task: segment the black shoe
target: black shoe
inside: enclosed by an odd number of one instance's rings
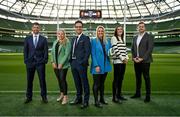
[[[28,98],[23,102],[26,104],[31,102],[32,100],[32,98]]]
[[[131,97],[129,97],[133,99],[136,98],[140,98],[141,96],[136,94]]]
[[[103,100],[98,101],[102,104],[107,105],[109,104],[104,100]]]
[[[119,99],[123,101],[126,101],[128,99],[123,97],[124,96],[120,96]]]
[[[103,108],[103,106],[98,102],[96,102],[95,105],[95,107],[99,108]]]
[[[88,107],[90,105],[88,103],[84,103],[81,105],[81,109],[84,109]]]
[[[46,97],[42,97],[42,102],[44,103],[48,103],[48,101]]]
[[[74,105],[81,104],[82,103],[82,99],[77,99],[77,97],[74,101],[70,102],[70,105]]]
[[[150,102],[150,97],[146,97],[144,101],[146,103]]]

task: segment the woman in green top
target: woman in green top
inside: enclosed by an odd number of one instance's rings
[[[58,103],[61,100],[63,105],[67,103],[67,98],[68,100],[67,93],[67,84],[66,77],[68,69],[70,66],[69,60],[70,56],[71,44],[69,40],[66,36],[66,35],[65,31],[61,29],[57,31],[57,40],[54,41],[51,52],[52,56],[51,54],[51,60],[52,66],[54,70],[55,74],[57,78],[60,90],[60,95],[58,99],[57,98]]]

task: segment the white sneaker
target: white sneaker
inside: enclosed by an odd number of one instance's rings
[[[68,100],[67,96],[64,96],[64,97],[62,101],[62,105],[63,105],[67,104]]]
[[[59,102],[63,100],[63,96],[61,95],[58,99],[57,97],[57,102]]]

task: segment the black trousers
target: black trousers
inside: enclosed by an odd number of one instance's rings
[[[103,74],[93,74],[93,91],[95,102],[95,104],[98,100],[98,92],[100,92],[100,101],[104,101],[104,85],[107,74],[107,72]]]
[[[60,92],[61,92],[65,95],[67,95],[67,87],[68,89],[66,78],[67,73],[68,69],[69,68],[65,69],[54,69],[54,71],[56,75],[58,81]]]
[[[76,94],[76,99],[78,100],[82,100],[82,95],[84,91],[84,96],[83,101],[84,99],[83,103],[89,103],[90,90],[89,89],[89,83],[87,75],[87,66],[83,67],[84,66],[80,66],[76,65],[78,66],[74,67],[71,66],[71,69],[75,84],[77,93]]]
[[[150,77],[149,73],[150,67],[150,63],[134,63],[135,72],[136,78],[136,95],[141,95],[141,86],[142,80],[141,76],[143,75],[145,82],[146,92],[146,96],[150,96],[151,92],[151,88]]]
[[[33,83],[35,71],[37,70],[38,75],[40,84],[41,92],[41,94],[42,98],[46,98],[47,94],[47,91],[45,77],[45,64],[37,64],[39,65],[35,65],[29,68],[30,67],[26,67],[27,75],[27,84],[26,97],[30,99],[32,99]]]
[[[113,98],[120,98],[121,94],[122,84],[124,77],[126,66],[126,64],[121,63],[123,64],[118,63],[120,64],[113,64],[114,70],[114,75],[113,86],[112,84],[113,88],[112,86],[113,92]]]

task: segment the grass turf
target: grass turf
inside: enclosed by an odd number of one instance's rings
[[[179,73],[180,67],[180,54],[155,54],[157,55],[153,55],[154,59],[154,61],[151,65],[151,72],[150,70],[151,77],[152,91],[155,92],[179,92],[180,90],[180,71]],[[26,88],[26,73],[25,66],[23,62],[23,57],[22,55],[18,55],[14,54],[16,55],[0,55],[0,91],[24,91]],[[130,60],[126,67],[126,71],[124,80],[123,85],[123,91],[127,91],[130,92],[134,91],[135,87],[135,77],[133,65],[132,61]],[[57,81],[56,79],[50,63],[47,64],[46,73],[46,78],[48,91],[58,91],[58,86]],[[105,91],[107,92],[111,92],[112,88],[113,74],[113,72],[109,72],[107,78],[105,82]],[[69,91],[75,91],[75,88],[74,83],[70,69],[69,68],[67,78]],[[34,81],[34,90],[39,91],[39,81],[36,73],[36,75]],[[88,74],[89,82],[90,82],[90,86],[92,86],[92,76],[89,72]],[[143,91],[144,89],[144,83],[143,81],[142,85]]]
[[[143,98],[138,100],[134,100],[130,99],[126,102],[120,105],[115,104],[111,102],[111,92],[112,88],[113,72],[110,72],[107,77],[105,85],[106,100],[110,103],[102,109],[97,109],[93,106],[93,97],[91,94],[90,103],[90,107],[86,110],[82,110],[78,107],[69,105],[63,106],[55,101],[57,97],[58,87],[57,81],[56,79],[50,63],[47,64],[46,75],[47,87],[49,92],[48,94],[49,102],[47,105],[40,102],[40,97],[38,92],[34,94],[33,102],[27,105],[24,105],[23,102],[25,98],[24,92],[26,88],[26,75],[25,66],[23,62],[23,58],[22,54],[0,54],[0,111],[0,115],[23,115],[21,116],[30,115],[28,116],[39,115],[41,116],[46,115],[80,115],[78,116],[85,115],[128,115],[126,116],[135,115],[141,116],[146,115],[153,115],[151,116],[160,115],[180,115],[179,109],[180,107],[180,71],[179,73],[180,65],[180,54],[153,54],[154,61],[151,65],[151,71],[152,97],[152,102],[148,104],[143,103]],[[125,95],[133,94],[135,89],[135,77],[134,73],[133,64],[130,60],[126,68],[125,78],[123,84],[123,91]],[[69,92],[74,92],[75,88],[70,69],[67,76]],[[34,84],[34,90],[39,92],[39,84],[38,79],[36,73]],[[92,90],[92,74],[88,73],[90,84]],[[69,96],[70,100],[74,97],[74,93],[70,93]],[[21,91],[24,93],[11,93],[16,91]],[[142,90],[144,90],[144,81],[142,85]],[[51,91],[56,91],[56,93],[51,93]],[[4,93],[9,91],[10,93]]]
[[[107,100],[109,104],[108,105],[104,105],[102,109],[96,108],[93,104],[93,98],[91,95],[90,102],[90,107],[84,110],[80,109],[80,105],[75,105],[73,106],[68,104],[66,105],[62,105],[56,101],[57,94],[51,94],[51,96],[49,96],[49,103],[47,104],[43,104],[40,100],[40,96],[36,94],[35,94],[32,102],[28,104],[23,104],[24,99],[23,94],[8,94],[2,93],[4,94],[0,94],[0,115],[3,116],[34,116],[133,116],[176,116],[180,115],[180,110],[179,112],[180,104],[180,95],[153,95],[152,100],[150,103],[145,103],[143,102],[143,98],[139,99],[129,99],[121,104],[116,104],[111,101],[111,97],[110,95],[106,95],[106,100]],[[69,94],[70,100],[71,100],[73,96]],[[130,95],[126,95],[126,97],[128,96]]]

